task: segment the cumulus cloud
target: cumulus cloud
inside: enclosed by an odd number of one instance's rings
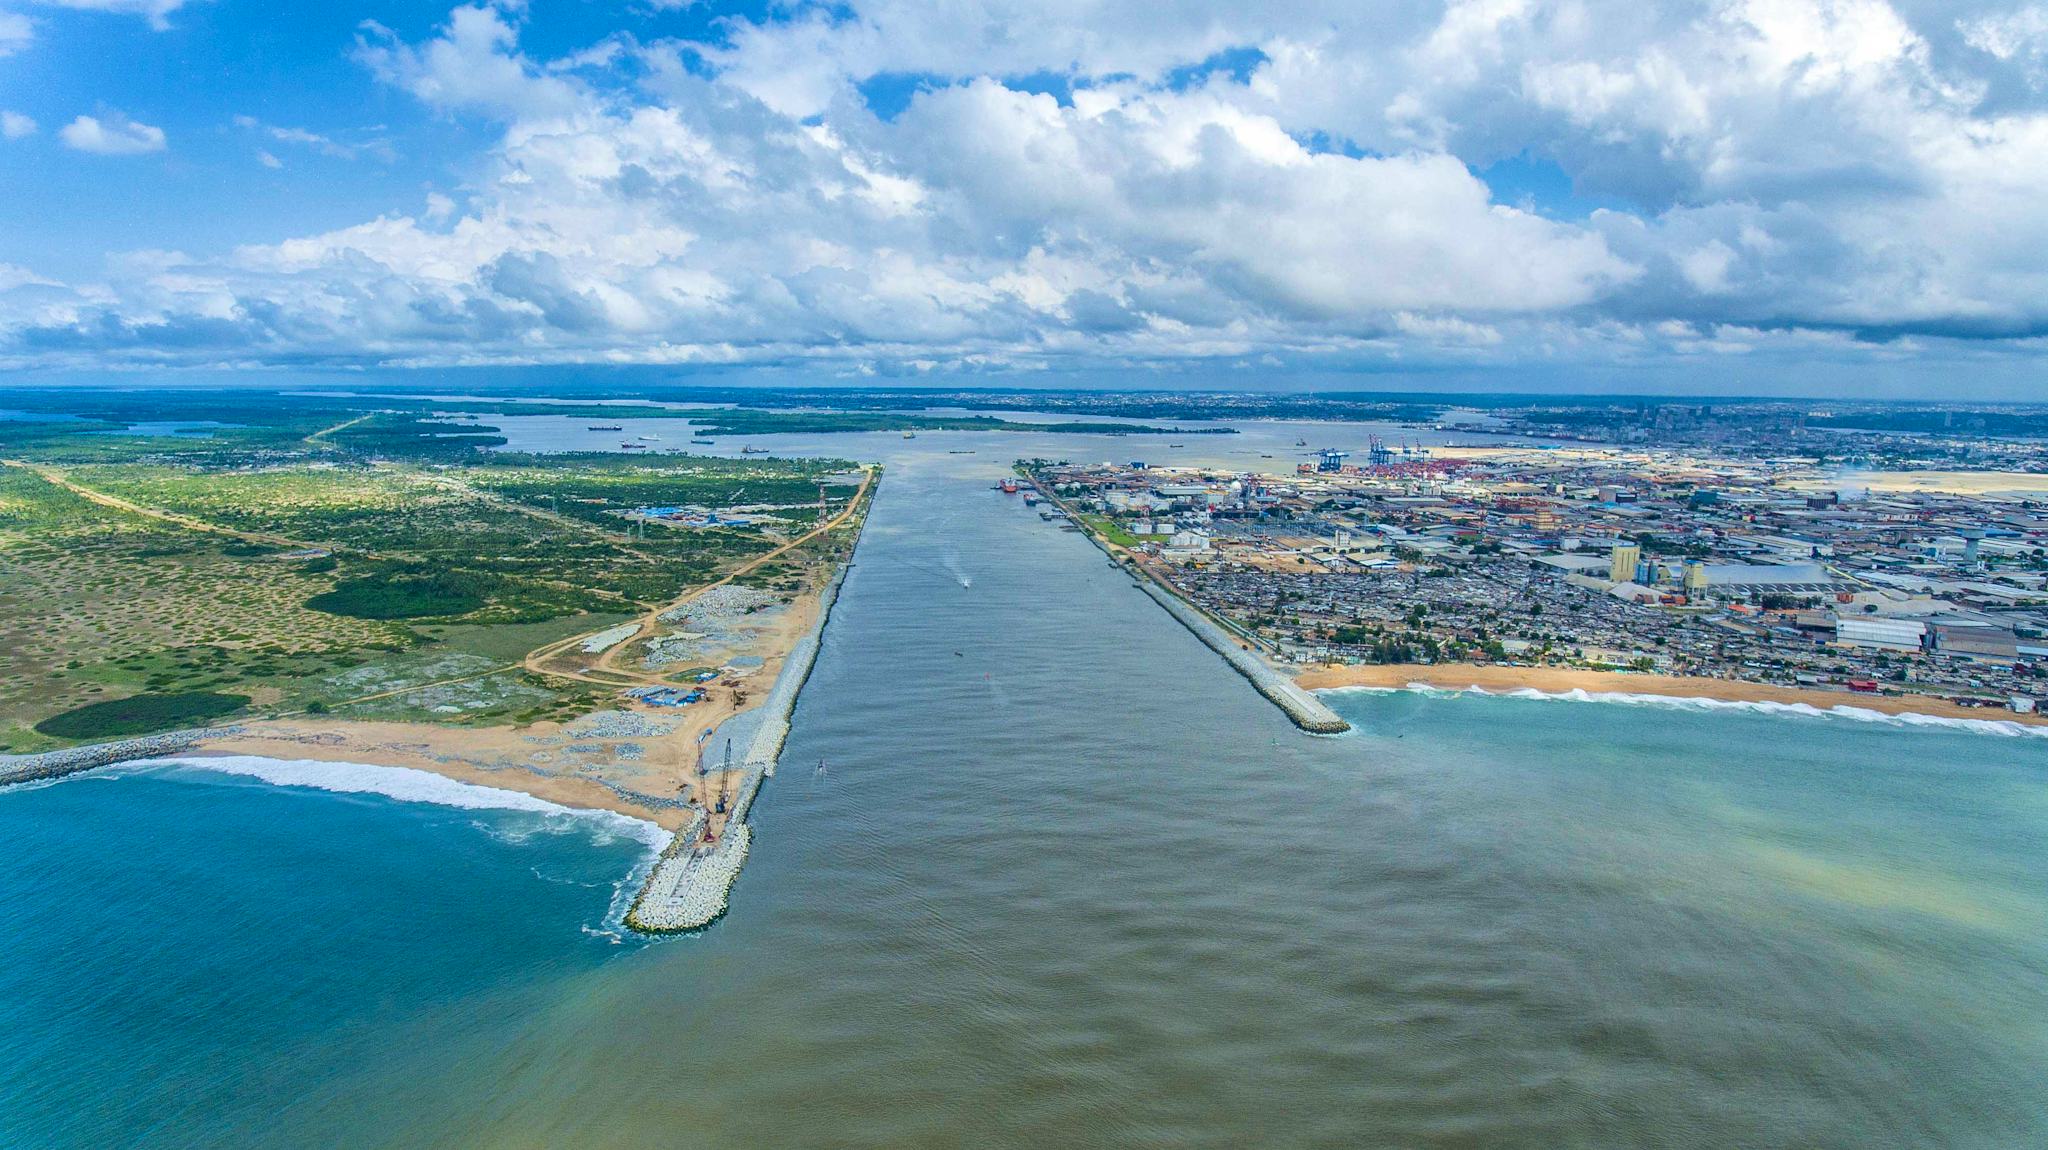
[[[830,358],[888,367],[1187,361],[1350,363],[1414,355],[1483,365],[1541,358],[1638,363],[1652,356],[1899,356],[1932,342],[2023,348],[2048,333],[2047,108],[1997,87],[2039,54],[2030,8],[1918,14],[1882,0],[1698,0],[1666,6],[1607,0],[1463,0],[1383,6],[1365,21],[1351,2],[1308,0],[1274,11],[1211,0],[1141,10],[1083,0],[987,0],[934,7],[905,0],[860,0],[726,22],[705,42],[642,43],[622,34],[553,60],[529,54],[519,4],[466,3],[421,41],[366,23],[354,51],[362,67],[436,114],[487,126],[496,143],[470,166],[462,194],[331,232],[211,254],[154,253],[120,262],[104,284],[37,288],[34,318],[0,307],[0,356],[224,360],[733,362]],[[118,153],[162,149],[162,132],[115,117],[83,117],[62,131],[71,146]],[[1481,174],[1505,159],[1551,168],[1572,188],[1561,204],[1496,191]],[[241,117],[263,147],[352,156],[368,146]],[[878,115],[863,93],[875,81],[916,90]]]
[[[517,33],[510,15],[499,7],[481,4],[455,8],[440,36],[419,45],[408,44],[375,20],[363,23],[356,51],[357,58],[383,81],[408,90],[423,102],[445,111],[473,111],[502,116],[532,115],[569,112],[578,107],[580,92],[574,83],[545,74],[516,49]]]
[[[160,128],[133,120],[118,112],[111,112],[102,117],[81,115],[59,130],[59,137],[71,149],[93,154],[111,156],[135,155],[163,151],[167,145],[166,135]]]
[[[32,118],[19,112],[8,110],[0,110],[0,137],[11,140],[24,138],[34,134],[38,129],[38,123]]]

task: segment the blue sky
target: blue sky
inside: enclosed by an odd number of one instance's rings
[[[835,379],[1031,380],[1450,379],[1563,388],[1586,378],[1696,391],[1852,389],[2035,398],[2048,315],[2048,6],[1868,0],[1715,0],[1655,7],[1587,0],[1245,4],[1180,0],[1140,9],[1084,0],[731,4],[169,0],[0,0],[0,370],[19,374],[601,363]]]

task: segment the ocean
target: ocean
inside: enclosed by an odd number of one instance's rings
[[[650,941],[616,930],[620,892],[649,857],[649,840],[625,821],[500,805],[378,773],[263,766],[265,778],[175,765],[120,768],[0,796],[0,1146],[1168,1147],[2016,1147],[2048,1142],[2048,741],[1824,716],[1439,693],[1340,692],[1327,697],[1359,730],[1334,739],[1304,736],[1089,547],[988,488],[1005,456],[952,457],[934,433],[893,459],[782,760],[755,809],[755,845],[726,917],[701,935]]]

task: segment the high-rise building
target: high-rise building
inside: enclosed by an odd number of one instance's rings
[[[1641,556],[1640,546],[1632,543],[1618,542],[1612,548],[1610,559],[1610,581],[1617,583],[1628,582],[1634,579]]]

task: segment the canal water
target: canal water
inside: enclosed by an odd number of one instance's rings
[[[1085,543],[989,488],[1017,441],[922,437],[904,449],[867,441],[893,460],[776,776],[755,808],[756,845],[726,918],[702,936],[650,942],[615,932],[615,884],[645,849],[595,820],[404,801],[175,769],[117,770],[0,797],[0,1144],[11,1146],[1174,1147],[2010,1147],[2048,1143],[2048,748],[2043,741],[1820,718],[1519,699],[1348,692],[1330,700],[1361,729],[1338,739],[1305,737]]]

